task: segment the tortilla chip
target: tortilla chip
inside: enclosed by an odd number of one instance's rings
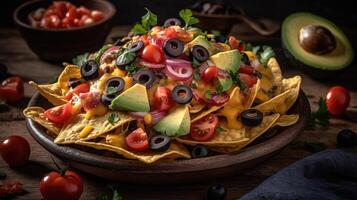
[[[201,104],[191,105],[190,103],[189,108],[189,112],[193,114],[200,112],[203,108],[204,110],[205,105]]]
[[[221,153],[231,153],[236,152],[240,150],[252,142],[257,138],[267,131],[270,127],[271,128],[278,119],[280,115],[278,114],[272,114],[274,115],[264,116],[262,123],[258,126],[250,127],[246,127],[246,132],[245,134],[247,138],[249,138],[247,141],[236,144],[238,145],[223,147],[215,147],[209,148],[212,150]]]
[[[189,158],[191,157],[190,154],[186,148],[181,144],[176,143],[172,142],[169,149],[167,150],[168,151],[155,153],[156,152],[142,152],[130,151],[124,148],[125,147],[120,147],[107,144],[103,142],[97,143],[95,142],[77,141],[76,144],[85,146],[93,148],[100,150],[106,150],[114,152],[126,158],[131,159],[136,159],[142,162],[149,164],[149,163],[153,163],[161,159]]]
[[[204,111],[198,115],[194,117],[191,121],[191,123],[195,123],[193,122],[197,121],[202,118],[210,114],[211,113],[216,111],[220,109],[222,107],[214,106],[208,109],[209,110]]]
[[[57,84],[49,84],[39,85],[32,81],[30,81],[29,84],[33,86],[39,91],[42,96],[46,98],[49,102],[55,106],[63,105],[64,104],[68,103],[68,101],[64,99],[62,93],[61,88],[59,88]]]
[[[251,107],[252,106],[257,95],[260,89],[260,86],[261,82],[259,78],[257,82],[253,87],[252,87],[249,89],[248,94],[245,98],[244,101],[244,106],[246,109]]]
[[[279,65],[275,57],[271,57],[273,58],[270,58],[267,64],[267,66],[271,71],[273,76],[272,83],[276,88],[275,91],[275,95],[277,95],[281,93],[282,85],[282,73]]]
[[[69,90],[68,83],[70,79],[79,79],[81,78],[81,74],[80,69],[78,66],[74,65],[67,65],[65,69],[62,72],[58,78],[57,85],[61,90],[61,92],[62,96],[66,94],[68,91]]]
[[[115,111],[109,111],[106,115],[102,116],[97,116],[93,117],[89,120],[85,118],[85,114],[80,114],[73,116],[70,120],[61,130],[58,136],[54,142],[57,144],[67,144],[74,143],[77,141],[81,140],[85,141],[97,138],[100,136],[113,130],[120,126],[125,124],[133,120],[129,115],[123,112]],[[81,131],[87,126],[91,126],[93,129],[86,136],[82,138],[79,136]],[[113,113],[119,114],[119,120],[113,124],[108,121],[108,117]]]
[[[39,107],[26,107],[28,108],[24,109],[23,114],[26,115],[24,116],[33,120],[48,130],[52,133],[58,135],[60,132],[60,128],[46,118],[44,114],[45,110],[43,108]]]
[[[299,119],[299,115],[297,114],[292,114],[290,115],[281,115],[275,123],[274,126],[276,126],[285,127],[290,126],[296,123]]]

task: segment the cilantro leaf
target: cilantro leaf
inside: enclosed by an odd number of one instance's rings
[[[330,114],[328,111],[327,105],[325,100],[321,97],[320,96],[318,103],[318,107],[317,111],[311,113],[311,115],[309,121],[309,128],[313,129],[317,126],[315,125],[318,124],[324,126],[328,125],[329,124]]]
[[[185,28],[186,28],[194,24],[200,23],[199,22],[199,20],[195,17],[192,16],[192,11],[189,9],[184,9],[179,12],[179,16],[182,18],[185,23]]]
[[[82,66],[84,62],[86,62],[88,59],[89,53],[86,53],[79,55],[72,59],[72,63],[78,66]]]
[[[128,74],[131,75],[138,71],[139,71],[140,68],[134,64],[129,65],[125,66],[125,70],[128,71]]]
[[[141,24],[135,24],[131,31],[135,34],[138,35],[142,35],[147,33],[147,30],[144,28],[143,27]]]
[[[137,35],[142,35],[147,33],[153,26],[157,25],[157,15],[156,15],[149,10],[150,9],[144,8],[148,11],[147,12],[143,17],[142,15],[141,23],[135,24],[131,31],[132,32]]]
[[[123,197],[119,194],[118,190],[118,186],[116,185],[108,185],[107,188],[109,188],[112,192],[112,194],[103,194],[99,196],[96,197],[96,200],[123,200]]]
[[[116,60],[117,65],[122,65],[124,63],[130,63],[135,60],[136,56],[137,55],[133,52],[125,51],[121,52],[120,51],[119,55]]]
[[[200,74],[196,69],[195,72],[194,71],[193,76],[194,80],[200,80],[201,78]]]
[[[201,64],[197,59],[193,58],[192,64],[194,68],[196,68],[200,67]]]
[[[111,113],[108,118],[109,123],[113,124],[119,121],[120,120],[120,116],[116,113]]]
[[[221,126],[217,126],[216,131],[218,133],[220,133],[228,131],[228,130],[224,128]]]
[[[111,86],[109,87],[108,87],[106,92],[109,94],[113,94],[117,92],[115,91],[117,91],[115,87]]]
[[[245,90],[247,87],[246,83],[240,80],[239,75],[236,73],[232,71],[229,71],[229,73],[232,79],[233,83],[239,87],[240,87],[241,90]]]

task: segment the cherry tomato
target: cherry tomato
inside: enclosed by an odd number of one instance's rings
[[[77,8],[77,14],[80,19],[83,15],[88,15],[89,16],[91,12],[90,10],[83,6],[79,6],[81,7]]]
[[[62,124],[71,117],[72,113],[72,105],[69,103],[63,105],[51,108],[45,111],[44,114],[49,120],[57,124]]]
[[[164,31],[164,35],[167,39],[176,38],[177,38],[178,35],[175,29],[173,28],[166,28]]]
[[[55,10],[60,18],[64,18],[66,14],[67,10],[66,2],[62,1],[54,1],[53,4],[53,10]]]
[[[86,93],[90,91],[90,85],[87,83],[83,83],[77,86],[72,90],[71,90],[65,95],[65,99],[67,100],[71,100],[74,95],[75,93],[75,95],[79,95],[81,93]]]
[[[249,88],[256,84],[257,80],[257,77],[256,76],[243,73],[239,73],[239,76],[240,80],[244,82]]]
[[[217,126],[218,122],[218,117],[214,114],[210,114],[205,117],[191,124],[190,135],[191,138],[197,141],[203,142],[212,140],[215,136],[215,130]]]
[[[144,47],[142,54],[142,58],[152,63],[158,64],[163,62],[164,60],[164,54],[162,50],[159,46],[151,44],[148,45]]]
[[[174,104],[174,103],[171,97],[171,90],[165,87],[159,86],[155,92],[154,94],[153,105],[154,109],[157,110],[162,111],[166,111],[170,109]]]
[[[144,151],[148,149],[149,148],[149,144],[147,135],[145,131],[141,128],[138,128],[127,136],[126,136],[125,140],[128,147],[136,151]]]
[[[238,49],[239,45],[239,41],[233,36],[229,36],[229,37],[228,41],[231,48],[234,49]]]
[[[210,82],[214,80],[218,75],[218,68],[215,66],[211,66],[207,68],[203,71],[202,75],[201,75],[203,80],[209,83]]]
[[[66,28],[70,28],[75,27],[77,26],[75,22],[75,19],[73,19],[65,17],[66,18],[62,19],[62,27]]]
[[[96,22],[101,21],[103,18],[104,20],[104,15],[101,11],[95,10],[93,10],[90,14],[91,18]]]
[[[70,8],[65,15],[65,17],[73,20],[76,18],[77,18],[77,12],[76,8]]]
[[[346,110],[350,102],[350,95],[349,93],[344,87],[340,86],[335,86],[331,88],[330,88],[327,94],[326,99],[328,110],[332,115],[337,116],[343,114]]]
[[[8,196],[19,194],[23,192],[23,184],[21,182],[17,181],[12,181],[10,182],[6,182],[0,185],[0,197],[4,197],[6,199],[7,199],[6,197],[10,197]]]
[[[254,74],[255,70],[254,68],[248,65],[243,65],[242,67],[241,65],[238,71],[241,73],[250,74]]]
[[[28,161],[30,154],[30,146],[27,140],[20,136],[14,135],[6,138],[0,145],[0,152],[3,159],[10,167],[18,167],[23,165]]]
[[[78,200],[82,194],[83,192],[83,183],[79,175],[76,173],[72,171],[66,170],[63,175],[57,172],[51,172],[44,177],[42,179],[40,183],[40,191],[42,195],[44,200]]]
[[[139,37],[139,40],[143,42],[145,47],[147,45],[149,44],[149,40],[147,35],[143,35]]]
[[[20,77],[14,76],[16,77],[10,77],[2,81],[1,85],[0,86],[0,98],[4,100],[8,103],[16,103],[20,101],[24,96],[24,85],[22,80]]]
[[[44,27],[47,28],[60,28],[61,24],[61,22],[60,18],[56,15],[51,15],[49,16],[44,18],[42,18],[46,20],[46,23]],[[42,22],[41,20],[41,24],[42,26]]]

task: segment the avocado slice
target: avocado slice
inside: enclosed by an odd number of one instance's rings
[[[129,88],[122,93],[113,100],[109,107],[110,109],[115,110],[125,110],[141,112],[149,112],[150,110],[150,106],[147,92],[146,87],[140,84],[135,84],[135,85]]]
[[[183,105],[178,107],[172,112],[168,115],[161,119],[154,127],[155,130],[160,133],[167,136],[178,136],[187,135],[190,131],[190,117],[189,110],[187,105]]]
[[[352,47],[348,39],[341,29],[337,27],[334,23],[320,16],[304,12],[296,13],[289,16],[284,20],[282,27],[282,43],[284,51],[287,57],[290,58],[291,63],[316,78],[322,79],[337,75],[335,74],[347,68],[353,60],[354,54]],[[332,34],[335,39],[335,48],[331,51],[325,54],[311,53],[301,46],[299,41],[300,31],[303,27],[307,27],[309,25],[320,26],[326,28]]]
[[[200,45],[207,49],[210,55],[214,54],[213,53],[213,49],[209,41],[204,36],[200,35],[195,38],[195,39],[190,42],[186,44],[185,48],[185,52],[188,52],[192,47],[196,45]]]
[[[223,92],[227,91],[232,87],[233,83],[232,79],[231,77],[228,77],[224,78],[218,78],[220,86],[221,86]]]
[[[224,51],[226,52],[221,52],[211,56],[210,59],[218,68],[225,70],[229,72],[230,71],[237,72],[240,66],[241,59],[241,55],[238,50],[234,49],[235,50]]]

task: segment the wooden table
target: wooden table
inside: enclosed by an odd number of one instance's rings
[[[201,199],[206,195],[206,190],[211,184],[218,183],[223,184],[228,190],[228,199],[234,199],[243,195],[251,190],[274,173],[294,162],[311,154],[311,153],[304,148],[289,145],[275,156],[251,169],[249,169],[238,175],[219,179],[206,183],[165,186],[138,185],[123,183],[119,183],[121,193],[125,199]],[[18,107],[13,107],[11,113],[0,113],[0,141],[7,136],[15,134],[24,136],[30,142],[32,151],[29,163],[24,167],[17,169],[10,169],[0,158],[0,170],[8,174],[8,180],[19,180],[24,183],[24,187],[29,193],[15,199],[41,199],[38,187],[39,181],[41,177],[55,168],[51,160],[51,155],[35,142],[27,132],[24,119],[21,113],[29,98],[34,93],[33,89],[26,85],[26,98]],[[8,66],[10,73],[22,76],[26,81],[33,80],[37,82],[47,82],[51,80],[59,74],[63,68],[60,64],[54,64],[39,60],[29,49],[16,30],[0,28],[0,62],[4,63]],[[243,39],[259,42],[267,42],[277,47],[277,52],[279,60],[282,66],[283,74],[287,77],[298,74],[303,77],[302,89],[308,94],[312,94],[316,98],[310,98],[312,110],[316,110],[316,102],[319,96],[325,96],[327,89],[332,85],[340,84],[350,89],[352,101],[350,105],[357,105],[357,85],[354,79],[357,78],[356,64],[342,76],[342,78],[333,82],[323,83],[312,79],[299,71],[290,67],[282,56],[278,36],[266,38],[260,37],[252,37],[252,33],[244,31],[240,33]],[[336,148],[336,135],[339,130],[348,127],[357,131],[357,124],[349,120],[339,119],[335,118],[331,120],[331,125],[326,127],[321,127],[314,131],[309,130],[303,131],[296,141],[321,142],[326,144],[328,148]],[[94,199],[96,195],[108,191],[105,187],[108,183],[108,181],[86,174],[78,172],[83,178],[85,185],[85,189],[81,199],[85,200]],[[119,36],[125,34],[129,27],[115,27],[110,36]],[[357,110],[349,107],[349,115],[356,115]],[[243,29],[233,29],[233,34],[237,34],[237,30],[244,30]]]

